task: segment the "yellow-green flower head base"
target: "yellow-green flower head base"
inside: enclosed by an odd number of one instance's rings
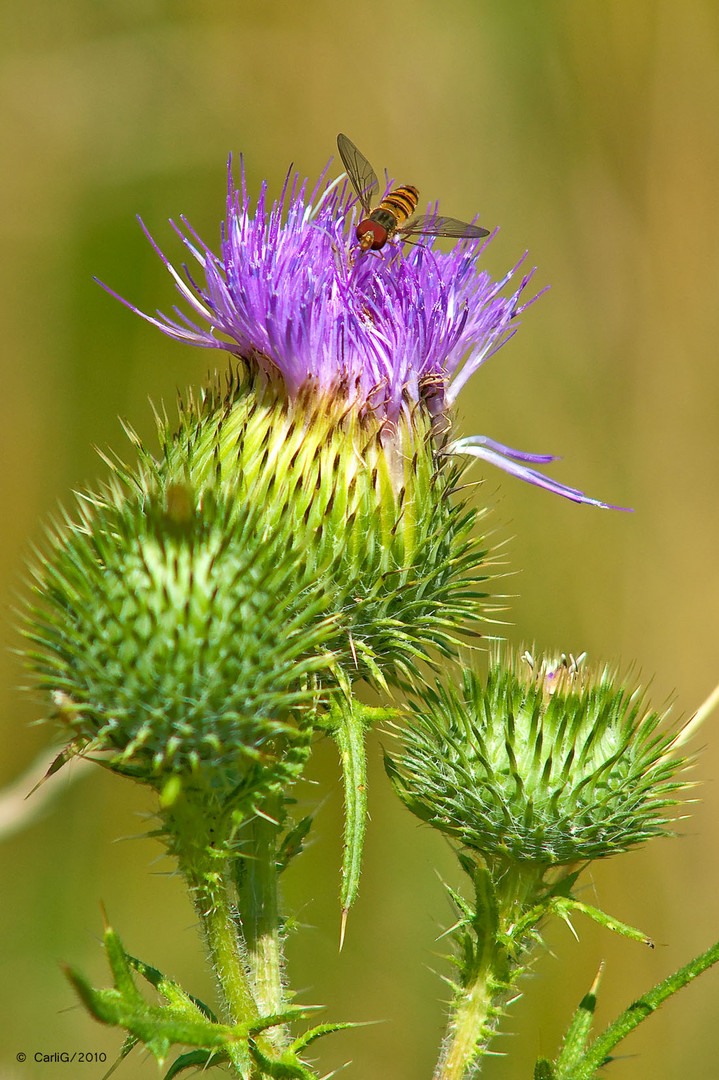
[[[399,796],[417,816],[492,861],[529,861],[549,867],[612,855],[667,831],[667,814],[683,784],[676,777],[683,763],[669,757],[675,735],[659,729],[664,717],[648,708],[641,691],[629,688],[605,667],[593,671],[570,658],[535,660],[528,654],[514,656],[499,648],[493,655],[486,678],[466,668],[460,687],[440,685],[425,692],[402,735],[403,751],[386,762]]]
[[[179,433],[163,422],[160,433],[165,457],[155,475],[155,484],[187,480],[197,489],[222,490],[240,505],[255,507],[261,543],[278,548],[285,560],[294,560],[294,578],[299,589],[322,591],[323,613],[333,620],[335,631],[328,639],[334,662],[335,683],[370,676],[381,682],[414,672],[417,659],[428,659],[435,650],[451,652],[466,621],[476,618],[485,551],[479,537],[470,535],[479,514],[452,496],[459,476],[457,468],[437,453],[430,416],[419,404],[393,422],[377,415],[343,383],[323,391],[312,379],[292,398],[283,382],[241,365],[223,385],[219,379],[198,402],[189,401],[183,411]]]

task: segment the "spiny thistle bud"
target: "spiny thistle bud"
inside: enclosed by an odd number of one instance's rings
[[[529,654],[506,656],[496,649],[485,679],[473,670],[464,669],[462,690],[450,685],[427,690],[402,735],[403,753],[387,760],[388,770],[400,797],[415,815],[492,861],[525,861],[549,867],[609,856],[667,832],[667,809],[676,803],[676,793],[683,785],[676,777],[684,762],[669,757],[676,734],[660,731],[663,716],[649,709],[641,691],[628,688],[606,667],[593,671],[570,659],[534,661]]]
[[[331,661],[322,644],[333,627],[321,614],[326,606],[321,587],[297,586],[297,554],[283,550],[263,536],[256,509],[247,503],[240,505],[225,492],[195,488],[189,480],[153,486],[147,474],[137,473],[134,492],[116,481],[81,503],[78,519],[57,529],[50,550],[36,571],[35,605],[28,614],[26,634],[34,646],[29,658],[42,686],[52,692],[56,717],[70,733],[75,748],[110,751],[108,764],[120,772],[163,788],[172,775],[182,774],[193,784],[248,800],[297,774],[308,752],[310,727],[306,719],[317,697],[316,683]]]

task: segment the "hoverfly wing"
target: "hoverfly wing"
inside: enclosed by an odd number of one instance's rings
[[[369,215],[371,208],[371,204],[379,190],[379,184],[377,176],[369,162],[349,138],[341,132],[337,138],[338,150],[351,184],[358,197],[364,213]]]
[[[426,214],[413,219],[399,230],[403,236],[414,235],[421,235],[452,238],[457,239],[477,239],[489,235],[489,230],[457,219],[430,214]]]

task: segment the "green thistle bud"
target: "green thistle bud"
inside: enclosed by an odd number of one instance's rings
[[[464,670],[461,691],[452,686],[428,689],[402,736],[403,752],[386,763],[398,794],[414,814],[494,862],[518,861],[549,867],[609,856],[667,832],[667,810],[677,802],[676,793],[683,785],[676,777],[684,762],[669,759],[675,735],[658,730],[664,717],[646,707],[643,694],[618,682],[615,673],[605,667],[593,672],[568,659],[535,661],[527,654],[507,658],[497,649],[484,680],[473,670]]]
[[[50,552],[37,570],[36,604],[28,615],[27,635],[34,647],[29,657],[41,685],[52,693],[57,718],[70,733],[76,748],[110,751],[109,764],[118,771],[163,788],[174,773],[193,777],[196,784],[252,797],[295,774],[307,755],[309,734],[302,716],[315,702],[317,677],[330,663],[322,645],[332,626],[318,614],[322,612],[322,590],[297,589],[295,560],[264,540],[255,511],[223,494],[173,482],[153,488],[139,476],[134,494],[116,480],[97,496],[82,500],[78,517],[56,530]]]

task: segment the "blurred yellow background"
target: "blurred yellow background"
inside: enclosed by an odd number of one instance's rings
[[[92,444],[131,454],[116,417],[123,414],[151,441],[153,428],[147,396],[172,404],[177,388],[201,381],[213,356],[167,340],[98,288],[94,274],[147,311],[175,303],[171,282],[133,217],[139,213],[166,250],[179,255],[166,219],[184,213],[206,241],[216,245],[225,196],[225,164],[229,151],[244,153],[252,192],[266,175],[276,193],[290,162],[314,179],[345,130],[378,167],[440,200],[444,212],[502,228],[486,259],[498,275],[528,247],[536,284],[552,290],[527,311],[520,333],[473,380],[460,402],[460,432],[487,434],[518,448],[564,454],[553,474],[597,497],[636,508],[632,515],[580,507],[489,470],[480,497],[492,503],[496,541],[505,541],[511,639],[635,664],[658,707],[674,697],[678,713],[691,714],[719,679],[719,8],[710,0],[500,2],[419,0],[415,4],[125,0],[5,1],[1,15],[0,123],[3,133],[0,190],[3,420],[0,427],[2,784],[10,784],[49,740],[38,703],[15,688],[23,679],[12,625],[26,554],[60,501],[104,473]],[[101,1065],[33,1064],[35,1051],[119,1051],[120,1035],[91,1021],[75,1003],[57,961],[71,961],[102,986],[108,979],[99,944],[102,899],[127,948],[205,998],[213,992],[182,886],[153,840],[114,841],[151,830],[150,801],[129,783],[93,770],[73,783],[69,768],[55,800],[38,821],[0,844],[0,1078],[99,1077]],[[311,770],[329,792],[317,817],[312,847],[284,883],[287,907],[306,928],[289,946],[292,980],[305,1001],[328,1003],[327,1018],[387,1021],[318,1044],[322,1073],[353,1058],[347,1077],[429,1078],[444,1017],[440,932],[451,918],[439,876],[457,880],[448,848],[401,809],[384,780],[377,740],[372,747],[371,821],[362,889],[342,955],[337,954],[340,791],[333,748],[320,745]],[[564,926],[548,928],[549,951],[540,956],[496,1048],[511,1054],[488,1062],[483,1075],[498,1080],[529,1076],[537,1054],[553,1055],[568,1017],[606,958],[599,1023],[719,937],[719,715],[705,727],[691,813],[678,827],[682,835],[594,868],[581,897],[646,930],[660,945],[653,953],[577,919],[578,944]],[[719,971],[683,991],[624,1044],[610,1075],[633,1080],[715,1080],[719,1053]],[[155,1077],[156,1065],[137,1053],[121,1066],[117,1077]]]

